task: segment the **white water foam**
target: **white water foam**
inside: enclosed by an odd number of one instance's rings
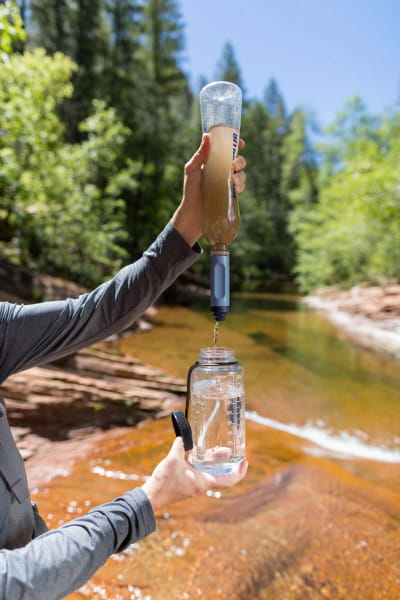
[[[335,455],[344,458],[359,458],[390,463],[400,463],[400,450],[386,448],[368,444],[363,441],[359,438],[344,431],[334,435],[330,430],[311,423],[307,423],[303,426],[292,424],[286,424],[270,418],[261,416],[256,411],[246,411],[246,418],[252,421],[271,428],[286,432],[290,434],[307,440],[329,451]],[[315,453],[310,448],[310,454]]]
[[[114,479],[127,480],[136,481],[141,480],[145,481],[149,478],[146,476],[140,476],[136,474],[125,473],[121,471],[117,471],[106,469],[100,466],[96,466],[92,468],[91,472],[98,475],[109,478]]]

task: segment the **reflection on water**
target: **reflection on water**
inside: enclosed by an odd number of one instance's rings
[[[157,532],[111,560],[72,600],[97,600],[168,599],[291,600],[329,598],[337,600],[400,599],[400,364],[393,359],[366,351],[347,341],[323,316],[301,307],[294,296],[258,295],[252,298],[244,296],[233,300],[230,314],[219,332],[219,345],[233,347],[246,372],[247,450],[250,466],[246,480],[232,490],[213,493],[173,506],[157,516]],[[142,482],[167,451],[174,434],[169,419],[147,425],[106,443],[88,460],[77,463],[67,486],[65,479],[54,480],[37,498],[52,527]],[[118,348],[184,379],[200,348],[209,346],[214,324],[207,307],[196,312],[183,308],[161,307],[156,317],[157,325],[152,331],[119,341]]]

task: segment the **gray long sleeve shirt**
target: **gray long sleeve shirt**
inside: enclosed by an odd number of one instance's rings
[[[91,511],[85,516],[74,520],[57,529],[43,534],[21,548],[0,551],[0,600],[52,600],[61,599],[84,584],[99,567],[103,565],[109,556],[124,549],[127,545],[151,533],[155,528],[155,521],[151,506],[144,492],[139,487],[107,504],[102,505]]]
[[[56,530],[50,531],[32,540],[34,520],[24,466],[9,429],[4,401],[0,397],[0,549],[0,600],[53,600],[61,598],[80,587],[113,553],[120,551],[129,544],[149,534],[156,527],[153,512],[145,493],[139,488],[126,493],[122,497],[94,509],[85,516],[74,520]],[[190,248],[170,223],[139,260],[119,271],[113,279],[79,298],[33,305],[18,305],[0,302],[0,383],[13,373],[53,360],[92,344],[129,326],[199,255],[200,247]]]

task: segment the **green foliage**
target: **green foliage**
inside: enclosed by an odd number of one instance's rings
[[[18,9],[14,1],[10,0],[6,0],[0,4],[0,54],[8,54],[12,52],[14,43],[25,41],[25,32],[23,28],[22,20]]]
[[[277,276],[272,269],[274,258],[274,248],[267,241],[273,237],[273,227],[267,204],[259,202],[257,198],[247,189],[240,197],[241,223],[240,233],[230,248],[232,269],[231,279],[235,288],[244,286],[248,289]]]
[[[128,251],[131,258],[140,254],[165,224],[181,198],[183,166],[201,140],[199,106],[183,70],[184,28],[177,0],[35,0],[18,2],[27,22],[29,52],[21,55],[25,42],[22,21],[14,2],[0,2],[0,250],[15,260],[91,285],[101,280],[118,267]],[[296,275],[303,290],[331,283],[349,284],[357,280],[399,276],[399,182],[396,169],[399,161],[399,115],[381,118],[370,115],[360,97],[351,98],[327,132],[329,141],[319,147],[319,161],[309,140],[312,117],[301,110],[288,111],[276,80],[269,80],[262,100],[244,100],[241,135],[246,141],[247,189],[240,197],[242,227],[231,249],[232,281],[237,290],[242,283],[249,287],[270,278]],[[216,66],[216,77],[245,86],[232,44],[228,41]],[[194,271],[208,281],[208,260],[202,257]]]
[[[181,55],[183,50],[183,26],[177,2],[173,0],[148,0],[143,4],[141,45],[136,57],[140,65],[141,77],[134,102],[138,123],[136,134],[132,144],[132,152],[141,160],[143,167],[140,177],[141,186],[129,202],[127,227],[130,235],[130,249],[134,254],[149,244],[173,212],[182,190],[182,176],[183,166],[189,155],[187,131],[192,129],[192,95],[189,89],[188,82],[180,66]]]
[[[2,115],[2,134],[0,138],[0,214],[4,251],[17,261],[67,277],[85,284],[94,284],[119,266],[123,253],[121,246],[124,236],[124,209],[119,193],[122,186],[134,186],[136,165],[121,159],[127,131],[118,120],[114,111],[97,102],[92,116],[81,126],[88,139],[81,144],[66,144],[63,140],[63,127],[56,113],[56,104],[73,93],[70,79],[75,67],[69,58],[59,53],[50,58],[42,49],[20,55],[13,55],[0,66],[0,111]]]
[[[300,190],[304,183],[302,175],[306,170],[308,162],[312,162],[312,153],[307,141],[306,130],[306,116],[297,110],[292,117],[287,115],[283,99],[275,81],[271,80],[266,88],[264,102],[251,101],[243,118],[241,135],[246,141],[245,155],[248,161],[247,173],[248,177],[248,190],[255,200],[245,209],[251,211],[247,215],[245,210],[241,211],[245,235],[251,237],[252,254],[254,261],[250,270],[257,275],[259,279],[275,276],[288,276],[292,270],[295,258],[292,232],[288,228],[289,215],[292,208],[292,199],[297,194],[304,194]],[[260,230],[260,226],[247,227],[246,221],[252,222],[258,213],[264,228],[264,235],[253,236],[252,231]],[[254,252],[257,244],[258,251]]]
[[[79,68],[74,72],[73,83],[73,94],[63,102],[61,113],[66,126],[66,136],[71,141],[80,141],[79,123],[89,115],[91,110],[92,100],[101,96],[104,73],[104,64],[107,56],[109,31],[105,18],[102,0],[31,0],[31,20],[28,32],[29,47],[42,47],[49,53],[61,52],[69,56]]]
[[[42,47],[49,53],[62,52],[74,58],[74,43],[72,34],[73,28],[73,16],[74,8],[69,0],[30,0],[30,6],[31,22],[34,26],[29,33],[29,45]]]
[[[340,131],[335,127],[330,130],[337,133],[338,142],[329,153],[329,162],[333,155],[341,158],[333,169],[330,161],[330,168],[322,174],[324,180],[319,203],[311,207],[303,206],[292,214],[292,226],[298,246],[298,263],[296,269],[301,288],[305,291],[333,283],[349,285],[365,280],[381,280],[400,276],[400,177],[398,168],[400,157],[400,114],[378,120],[367,113],[365,108],[358,101],[348,103],[345,111],[339,115]]]
[[[137,106],[142,100],[140,89],[140,83],[143,76],[143,66],[138,57],[142,32],[141,20],[143,15],[142,5],[136,0],[106,0],[104,10],[109,29],[109,36],[108,51],[104,53],[103,59],[104,63],[101,71],[101,94],[111,105],[117,109],[125,124],[135,131],[140,125]]]

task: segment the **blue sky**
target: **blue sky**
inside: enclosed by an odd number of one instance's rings
[[[215,79],[215,69],[225,42],[230,41],[233,45],[248,97],[262,99],[265,87],[271,77],[276,79],[289,111],[298,106],[313,109],[320,125],[325,126],[331,122],[346,100],[357,93],[362,97],[371,111],[379,113],[398,104],[400,97],[400,0],[251,0],[179,0],[185,28],[186,44],[184,67],[195,90],[201,75],[209,81]]]

